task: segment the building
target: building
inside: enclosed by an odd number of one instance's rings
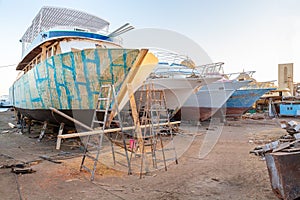
[[[293,76],[293,63],[288,63],[284,64],[279,64],[278,67],[278,88],[281,89],[286,88],[290,89],[291,94],[292,96],[294,95]]]

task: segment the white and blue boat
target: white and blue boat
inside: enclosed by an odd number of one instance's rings
[[[22,45],[22,58],[16,69],[20,70],[21,74],[13,84],[10,89],[10,98],[13,105],[19,113],[31,119],[42,121],[46,121],[57,124],[62,122],[71,125],[70,122],[57,115],[55,115],[48,109],[51,107],[55,108],[68,115],[90,126],[93,111],[95,107],[99,92],[100,85],[105,84],[113,84],[118,92],[122,89],[123,84],[129,77],[133,80],[136,75],[140,78],[135,82],[138,86],[146,79],[154,67],[150,65],[142,66],[144,61],[147,56],[153,58],[147,50],[133,49],[126,49],[122,48],[119,35],[133,28],[127,24],[111,33],[108,32],[109,22],[90,14],[72,9],[53,7],[43,7],[33,20],[31,25],[27,30],[21,39]],[[129,99],[123,98],[122,100],[125,102]],[[126,103],[119,103],[123,105]]]

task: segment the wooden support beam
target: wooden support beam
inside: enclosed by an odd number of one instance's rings
[[[136,103],[133,91],[132,85],[129,82],[127,85],[127,89],[129,97],[133,120],[134,120],[135,127],[135,131],[138,141],[138,142],[140,149],[143,149],[144,147],[144,142],[142,134],[141,125],[139,120],[139,116],[137,110]]]
[[[40,135],[38,139],[38,142],[41,142],[42,138],[43,139],[45,132],[47,128],[48,122],[46,121],[44,121],[44,124],[40,133]]]
[[[58,136],[59,136],[60,135],[62,135],[64,127],[64,123],[61,123],[59,128]],[[58,151],[60,148],[62,138],[60,138],[58,137],[57,139],[57,143],[56,148]]]
[[[64,138],[62,139],[71,138],[85,136],[91,135],[95,135],[103,133],[110,133],[117,132],[121,131],[121,128],[114,128],[112,129],[108,129],[104,130],[104,131],[100,129],[98,130],[89,131],[85,132],[75,133],[62,135],[58,135],[58,138]],[[166,122],[166,123],[155,124],[153,125],[154,127],[158,126],[169,125],[179,124],[182,122],[178,121],[174,121],[176,122],[169,122],[171,123]],[[133,126],[130,126],[132,127],[123,127],[123,131],[126,131],[133,130],[137,127]],[[146,128],[152,126],[151,124],[146,124],[148,125],[141,125],[140,128]]]

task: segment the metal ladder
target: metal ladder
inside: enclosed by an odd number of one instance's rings
[[[114,109],[116,109],[119,125],[121,129],[123,142],[125,153],[127,160],[129,171],[128,173],[131,173],[131,169],[128,156],[125,138],[123,132],[123,128],[121,119],[116,99],[116,94],[115,89],[113,85],[101,85],[97,102],[95,110],[92,119],[91,128],[95,129],[95,127],[99,127],[103,132],[109,123],[107,120],[108,119],[109,111],[112,102],[114,102]],[[99,161],[99,157],[102,147],[104,133],[99,133],[101,134],[93,136],[91,135],[87,136],[87,140],[84,147],[83,157],[81,162],[80,171],[85,170],[91,173],[91,181],[93,181],[98,161]],[[86,158],[91,159],[94,163],[92,169],[85,165]],[[114,164],[116,164],[114,146],[112,142],[111,143],[112,152]],[[104,111],[104,116],[102,121],[97,118],[97,113],[103,113]],[[94,155],[90,149],[96,149],[96,155]]]

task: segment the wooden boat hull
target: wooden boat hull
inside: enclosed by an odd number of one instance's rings
[[[78,111],[89,114],[95,107],[98,96],[99,90],[101,84],[114,84],[117,94],[141,51],[134,49],[87,49],[81,51],[71,52],[58,55],[51,57],[33,68],[16,81],[10,89],[10,94],[13,104],[18,111],[32,119],[40,121],[48,121],[55,122],[55,118],[51,114],[48,108],[53,107],[69,114],[74,111]]]

